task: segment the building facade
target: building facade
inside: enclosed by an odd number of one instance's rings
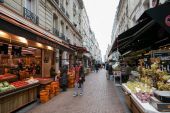
[[[117,10],[115,17],[113,26],[112,30],[111,41],[111,48],[107,48],[110,50],[108,50],[109,52],[108,57],[112,55],[112,58],[114,59],[116,58],[113,58],[118,56],[116,55],[120,53],[116,53],[116,50],[115,52],[111,52],[111,49],[113,45],[116,40],[115,40],[118,36],[120,34],[132,27],[136,25],[139,18],[143,13],[146,10],[153,7],[154,3],[158,0],[120,0],[118,5]],[[163,3],[167,0],[161,0],[158,2]]]
[[[0,43],[4,44],[6,41],[7,35],[19,37],[23,37],[21,40],[17,38],[17,40],[20,40],[17,46],[22,47],[23,43],[22,40],[29,42],[22,48],[31,47],[39,48],[41,50],[38,52],[40,55],[40,59],[39,63],[41,64],[42,68],[42,72],[41,72],[43,76],[50,76],[50,68],[55,65],[55,69],[58,70],[67,62],[71,65],[75,63],[75,50],[68,45],[73,45],[80,48],[84,46],[84,43],[88,45],[90,42],[91,36],[89,32],[90,27],[88,17],[82,0],[2,0],[0,3],[1,24],[2,22],[3,24],[1,27],[1,35],[6,32],[6,36],[0,36],[4,39],[0,39]],[[12,46],[16,43],[11,43],[11,37],[8,46]],[[34,58],[35,62],[38,59]],[[30,56],[36,56],[35,54]],[[12,29],[16,29],[16,31]],[[34,45],[30,45],[34,43]],[[12,57],[14,56],[9,55]],[[14,27],[12,28],[9,27]],[[29,55],[24,55],[27,56]]]

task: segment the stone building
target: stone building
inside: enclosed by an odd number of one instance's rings
[[[54,65],[57,71],[61,66],[67,62],[71,65],[75,63],[75,52],[79,49],[83,50],[83,43],[89,43],[91,34],[89,33],[90,25],[86,11],[82,0],[0,0],[0,20],[1,25],[0,29],[1,33],[0,43],[8,43],[8,46],[13,46],[14,44],[11,40],[15,39],[16,40],[21,40],[17,44],[18,47],[25,48],[21,51],[25,50],[26,51],[28,47],[36,48],[40,49],[39,52],[40,56],[31,55],[38,58],[34,58],[35,61],[39,58],[42,69],[42,76],[49,76],[49,72],[50,68]],[[23,47],[23,40],[27,42]],[[22,36],[22,40],[18,39]],[[9,42],[5,40],[9,38]],[[11,37],[6,36],[9,34]],[[16,38],[10,38],[15,36]]]
[[[146,10],[153,7],[154,2],[156,2],[156,0],[120,0],[118,5],[117,10],[115,17],[113,26],[112,31],[111,42],[111,46],[110,50],[107,51],[109,51],[108,58],[110,55],[114,56],[112,57],[116,56],[111,54],[114,54],[117,52],[112,52],[111,50],[115,41],[117,40],[115,40],[118,36],[118,35],[122,33],[128,29],[136,25],[139,18],[143,13]],[[164,3],[167,0],[159,0],[160,4]]]

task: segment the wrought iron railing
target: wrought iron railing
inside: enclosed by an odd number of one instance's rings
[[[53,28],[53,33],[55,36],[59,36],[59,32],[57,28]]]
[[[65,13],[65,9],[61,3],[60,6],[61,10]]]
[[[62,33],[61,32],[59,37],[63,40],[66,40],[66,38],[64,34]]]
[[[69,19],[69,15],[68,12],[66,12],[66,15]]]
[[[30,20],[35,24],[39,25],[39,17],[33,13],[29,10],[24,7],[23,8],[23,14],[25,18]]]

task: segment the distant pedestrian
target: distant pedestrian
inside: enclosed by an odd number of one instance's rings
[[[113,72],[112,63],[110,61],[108,69],[108,79],[109,81],[112,76],[113,78]]]
[[[83,95],[83,90],[84,86],[83,83],[85,82],[85,78],[84,69],[83,65],[81,63],[78,65],[76,65],[75,70],[75,77],[76,75],[75,80],[75,85],[74,92],[73,96],[76,97],[74,96],[78,96],[79,89],[80,91],[80,96]]]
[[[108,81],[109,79],[109,70],[108,72],[109,68],[109,64],[107,62],[105,66],[106,70],[106,77]]]
[[[99,70],[99,65],[97,64],[95,64],[95,66],[96,74]]]

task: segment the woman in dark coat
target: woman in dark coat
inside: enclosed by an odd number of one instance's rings
[[[67,90],[68,78],[68,73],[67,75],[68,70],[68,66],[66,65],[64,65],[61,70],[61,75],[60,82],[60,86],[64,92],[65,91]]]

